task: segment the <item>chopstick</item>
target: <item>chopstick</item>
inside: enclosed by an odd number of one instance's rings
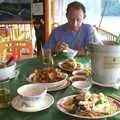
[[[44,51],[42,45],[43,44],[39,44],[41,45],[41,50],[42,58],[44,55]]]

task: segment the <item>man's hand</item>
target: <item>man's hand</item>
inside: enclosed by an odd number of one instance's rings
[[[67,43],[60,41],[59,40],[56,46],[55,51],[58,51],[56,52],[61,51],[62,51],[70,47],[69,46]]]
[[[82,48],[79,48],[78,51],[78,55],[83,56],[85,55],[87,50]]]

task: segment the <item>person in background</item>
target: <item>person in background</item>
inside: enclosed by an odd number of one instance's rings
[[[67,19],[68,22],[60,26],[59,26],[53,30],[49,37],[49,39],[48,43],[45,44],[45,48],[49,48],[56,52],[57,51],[61,50],[61,48],[69,47],[69,48],[77,50],[82,54],[87,47],[90,42],[97,42],[98,40],[95,31],[91,25],[83,23],[83,22],[86,17],[86,11],[85,7],[82,3],[75,1],[68,4],[67,9],[66,15]]]

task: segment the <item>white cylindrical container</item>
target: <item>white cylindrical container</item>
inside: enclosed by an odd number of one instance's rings
[[[115,44],[115,42],[111,41],[106,41],[105,40],[104,45],[91,44],[90,46],[91,56],[91,64],[92,68],[93,80],[98,83],[100,83],[106,85],[112,85],[118,83],[120,80],[120,46]]]

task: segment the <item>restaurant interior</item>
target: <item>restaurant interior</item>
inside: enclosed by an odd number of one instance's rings
[[[1,0],[0,3],[0,120],[71,120],[120,120],[120,45],[120,41],[119,26],[116,21],[116,18],[119,22],[119,14],[116,9],[115,16],[113,10],[110,14],[112,17],[108,15],[108,8],[113,5],[113,7],[119,8],[120,4],[119,0],[111,1],[113,0],[98,0],[96,3],[94,0],[88,1],[90,0],[20,0]],[[46,48],[46,44],[50,43],[50,36],[53,31],[57,30],[58,27],[67,22],[67,15],[66,11],[67,7],[71,2],[80,2],[86,6],[86,11],[88,11],[88,19],[86,18],[86,23],[91,25],[97,36],[100,41],[93,43],[89,43],[87,47],[75,49],[67,44],[63,46],[52,48]],[[61,38],[64,38],[64,33],[57,35]],[[92,21],[90,18],[92,14],[93,16]],[[105,20],[109,17],[110,21]],[[74,34],[76,31],[72,31]],[[74,44],[77,41],[73,41]],[[97,8],[102,10],[97,10]],[[69,38],[71,39],[69,34]]]

